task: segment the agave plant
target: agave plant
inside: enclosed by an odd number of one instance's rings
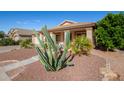
[[[53,35],[51,36],[47,30],[47,27],[46,26],[41,29],[43,30],[41,30],[46,39],[45,43],[40,37],[39,37],[37,32],[35,31],[34,31],[39,43],[39,45],[35,45],[35,48],[39,56],[40,61],[43,66],[44,66],[47,71],[57,71],[67,66],[67,64],[70,60],[70,57],[72,56],[68,55],[67,56],[68,50],[70,47],[70,32],[68,31],[65,32],[65,41],[64,48],[63,48],[59,45],[56,43],[55,35]]]

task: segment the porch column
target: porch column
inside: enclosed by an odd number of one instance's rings
[[[88,39],[90,39],[94,46],[93,32],[93,28],[86,28],[86,35]]]

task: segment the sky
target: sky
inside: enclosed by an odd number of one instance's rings
[[[106,14],[111,12],[112,13],[119,13],[116,11],[0,11],[0,31],[5,31],[3,32],[8,33],[8,31],[12,28],[16,28],[33,29],[39,30],[43,27],[41,26],[47,25],[48,28],[51,28],[56,26],[63,22],[63,21],[68,20],[74,21],[77,22],[96,22],[105,16]]]

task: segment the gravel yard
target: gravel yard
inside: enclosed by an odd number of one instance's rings
[[[12,60],[20,60],[18,61],[23,60],[29,58],[36,55],[36,53],[34,49],[20,49],[16,50],[12,50],[8,52],[0,53],[0,63],[1,61]]]
[[[71,81],[77,81],[82,80],[80,81],[87,80],[101,80],[102,76],[100,74],[99,70],[100,68],[105,66],[105,60],[101,58],[96,56],[91,55],[89,56],[80,56],[82,57],[76,56],[73,60],[73,62],[74,66],[67,67],[57,72],[46,72],[40,63],[41,62],[36,62],[29,65],[25,66],[25,68],[19,75],[12,79],[15,80],[41,80],[50,81],[48,80],[55,81],[68,81],[66,80]]]
[[[30,80],[37,81],[35,80],[48,81],[81,81],[85,80],[89,81],[100,80],[102,79],[102,75],[100,73],[100,68],[105,66],[105,59],[109,57],[113,61],[110,61],[112,70],[120,75],[120,80],[124,80],[124,55],[119,52],[105,52],[97,50],[94,50],[92,54],[93,55],[85,56],[77,56],[73,59],[72,64],[73,62],[74,66],[69,66],[57,72],[46,72],[45,70],[40,63],[41,62],[36,62],[26,65],[25,66],[14,69],[7,72],[6,73],[11,79],[15,81],[15,80],[19,81],[18,80],[24,81],[22,80]],[[17,50],[13,50],[9,52],[1,53],[0,54],[0,65],[1,67],[7,65],[14,63],[17,63],[15,62],[17,60],[19,62],[26,59],[30,58],[36,55],[36,53],[34,49],[19,49]],[[5,62],[4,64],[4,61],[8,61],[9,62]],[[7,60],[11,60],[11,61],[9,61]],[[15,61],[12,61],[13,60],[15,60]]]

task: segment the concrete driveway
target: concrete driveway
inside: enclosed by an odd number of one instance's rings
[[[16,45],[17,46],[4,46],[0,47],[0,53],[8,52],[15,49],[20,49],[20,46]]]

